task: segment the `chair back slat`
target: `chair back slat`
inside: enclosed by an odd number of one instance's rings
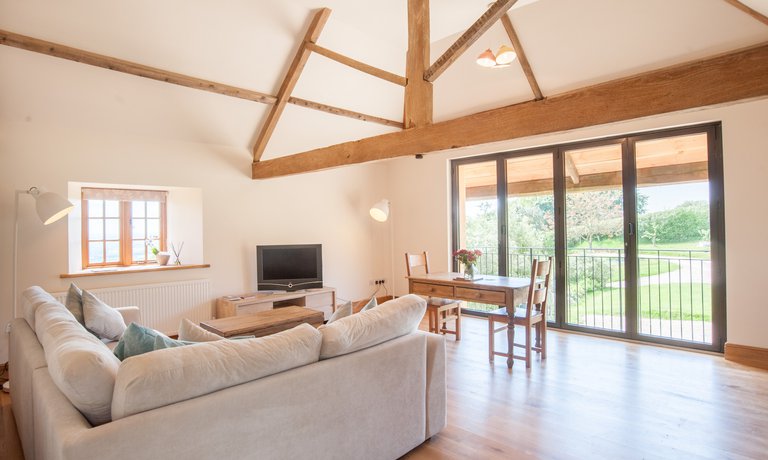
[[[417,254],[405,253],[407,273],[408,276],[412,276],[412,274],[422,274],[420,273],[428,274],[430,273],[429,268],[429,264],[428,253],[426,251]]]
[[[542,315],[546,316],[546,309],[549,285],[551,275],[552,261],[552,256],[544,260],[532,259],[531,278],[528,299],[526,306],[526,318],[530,318],[535,308],[537,315],[540,311]]]

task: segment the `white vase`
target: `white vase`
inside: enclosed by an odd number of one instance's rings
[[[170,259],[171,255],[169,252],[159,252],[156,256],[157,263],[162,266],[167,265]]]

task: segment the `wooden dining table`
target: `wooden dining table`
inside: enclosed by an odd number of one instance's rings
[[[516,307],[526,303],[531,279],[527,277],[509,277],[489,275],[480,275],[480,279],[466,281],[460,273],[445,272],[408,276],[409,286],[409,293],[440,298],[460,300],[504,306],[513,316]],[[508,351],[510,356],[507,363],[508,367],[512,367],[513,328],[514,328],[512,315],[509,319],[507,335],[508,339]]]

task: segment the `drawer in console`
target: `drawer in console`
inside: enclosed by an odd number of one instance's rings
[[[425,283],[417,282],[412,283],[413,293],[422,295],[438,297],[453,298],[454,294],[454,288],[451,286],[437,285]]]
[[[500,291],[495,291],[471,288],[456,287],[456,297],[460,299],[497,304],[505,304],[505,293]]]

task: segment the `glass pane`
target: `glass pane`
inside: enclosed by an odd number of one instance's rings
[[[120,262],[119,242],[115,241],[109,241],[105,243],[106,245],[106,262],[109,263]]]
[[[104,204],[103,200],[88,200],[88,217],[103,217],[103,208]]]
[[[554,228],[553,155],[548,153],[508,159],[506,163],[507,185],[507,236],[508,240],[507,269],[507,276],[516,277],[530,277],[533,258],[541,260],[554,256]],[[555,301],[554,268],[551,275],[547,305],[547,316],[550,321],[555,321]]]
[[[88,260],[90,264],[99,264],[104,262],[104,255],[103,251],[104,249],[103,242],[89,242],[88,245]]]
[[[134,217],[132,220],[132,238],[135,239],[142,239],[142,240],[146,238],[146,228],[145,230],[146,223],[146,219],[136,218]]]
[[[104,231],[103,227],[104,223],[103,219],[88,219],[88,239],[92,241],[95,240],[104,240]]]
[[[132,258],[134,262],[141,262],[145,260],[145,252],[146,244],[144,240],[132,240]]]
[[[119,207],[120,209],[120,202],[115,200],[104,200],[105,210],[105,217],[120,217]]]
[[[147,207],[147,217],[151,217],[158,218],[160,217],[160,203],[155,201],[148,201],[147,203],[146,201]]]
[[[103,239],[110,240],[120,240],[120,223],[119,219],[105,219],[105,238]]]
[[[160,223],[159,219],[147,219],[147,237],[151,239],[158,239],[160,236]]]
[[[137,217],[141,218],[145,217],[145,202],[143,201],[133,201],[132,204],[132,217],[137,218]]]
[[[638,171],[637,204],[638,226],[638,319],[640,334],[707,344],[712,344],[711,265],[707,135],[703,133],[642,141],[636,144],[636,160]]]
[[[622,144],[609,144],[565,152],[566,212],[567,275],[566,322],[578,326],[619,331],[625,331],[624,310],[624,284],[625,280],[624,259],[622,168]]]
[[[458,166],[458,177],[459,249],[479,249],[483,255],[478,259],[477,266],[479,273],[498,275],[499,271],[498,244],[498,210],[496,161],[462,165]],[[466,308],[476,310],[487,311],[498,308],[497,306],[468,302]]]

